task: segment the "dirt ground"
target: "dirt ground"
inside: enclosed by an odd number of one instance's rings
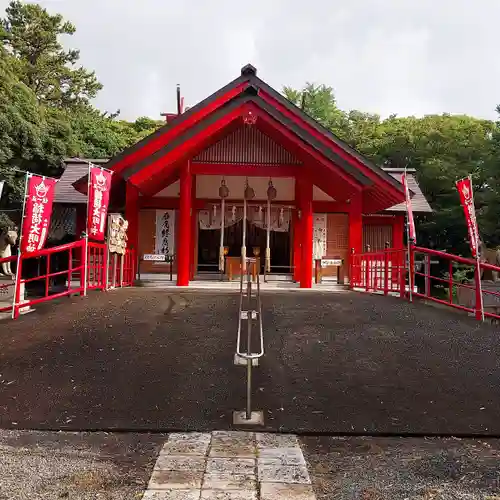
[[[469,318],[419,304],[412,305],[395,298],[352,293],[287,293],[263,294],[263,317],[266,352],[254,374],[254,408],[265,411],[265,431],[378,435],[500,435],[500,348],[498,327],[480,324]],[[245,368],[233,366],[236,337],[238,298],[236,294],[196,293],[174,293],[152,289],[125,289],[64,300],[56,307],[45,307],[14,322],[0,322],[0,427],[12,429],[162,431],[232,429],[232,411],[245,408]]]

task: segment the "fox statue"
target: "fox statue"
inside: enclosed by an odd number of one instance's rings
[[[16,244],[17,238],[18,237],[17,228],[4,231],[0,234],[0,259],[10,257],[12,256],[12,251],[11,247]],[[14,275],[11,269],[11,262],[7,261],[0,264],[0,275],[11,276],[13,279]]]

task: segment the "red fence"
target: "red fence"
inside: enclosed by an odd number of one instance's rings
[[[128,249],[124,255],[109,255],[106,244],[87,242],[83,239],[75,242],[45,249],[26,255],[22,254],[18,260],[17,256],[0,259],[0,267],[3,263],[10,262],[13,270],[17,274],[17,279],[4,278],[0,283],[0,312],[8,312],[13,310],[13,317],[17,318],[23,310],[37,304],[58,298],[75,294],[85,295],[87,290],[106,290],[111,287],[120,287],[133,286],[136,271],[135,254],[133,250]],[[85,267],[88,271],[85,277]]]
[[[420,247],[411,247],[409,263],[407,249],[396,250],[392,249],[377,252],[355,253],[351,254],[351,280],[350,285],[352,289],[362,289],[368,292],[396,293],[402,297],[408,297],[410,288],[414,296],[461,310],[475,315],[476,319],[480,320],[484,317],[500,319],[500,281],[488,280],[483,279],[489,273],[500,277],[500,268],[480,261],[479,268],[475,260],[436,250]]]
[[[88,242],[88,251],[87,256],[88,260],[87,265],[87,289],[105,289],[105,285],[107,281],[108,274],[106,272],[107,246],[104,244]]]
[[[382,292],[387,295],[387,294],[396,292],[402,296],[405,292],[406,273],[407,274],[405,263],[406,253],[404,250],[387,249],[382,251],[352,254],[350,264],[351,288],[361,288],[366,291],[375,292]]]

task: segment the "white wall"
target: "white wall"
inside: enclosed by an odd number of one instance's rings
[[[198,198],[219,199],[219,188],[221,184],[222,176],[216,175],[211,176],[207,175],[199,175],[196,179],[196,194]],[[294,200],[295,179],[279,177],[272,179],[273,184],[277,191],[277,201]],[[243,199],[246,181],[246,177],[230,176],[225,176],[226,185],[229,190],[229,199]],[[266,200],[269,178],[267,177],[248,177],[249,184],[254,190],[256,200]]]
[[[218,175],[198,175],[196,178],[196,194],[198,199],[218,199],[222,176]],[[277,191],[277,201],[291,201],[295,199],[295,178],[276,177],[272,179],[273,184]],[[246,177],[226,176],[225,178],[226,184],[230,192],[229,199],[243,199],[243,195],[245,187]],[[249,185],[255,190],[255,200],[266,200],[269,177],[248,177]],[[155,195],[159,197],[179,197],[180,187],[180,181],[176,181]],[[313,200],[318,201],[330,201],[334,200],[315,185],[313,188]]]

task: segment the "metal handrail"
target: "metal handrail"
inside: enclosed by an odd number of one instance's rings
[[[257,292],[256,296],[257,302],[257,308],[256,313],[258,317],[259,328],[260,348],[259,352],[254,354],[251,353],[252,314],[253,310],[248,309],[247,314],[248,328],[247,353],[241,352],[241,332],[243,305],[243,283],[244,273],[241,273],[240,278],[240,294],[239,313],[237,337],[237,343],[236,352],[237,356],[250,361],[262,357],[264,353],[264,341],[263,336],[262,313],[260,290],[260,285],[259,274],[256,275]],[[246,258],[247,266],[247,290],[248,306],[249,308],[252,297],[252,278],[250,266],[247,265],[257,259],[251,258]]]

